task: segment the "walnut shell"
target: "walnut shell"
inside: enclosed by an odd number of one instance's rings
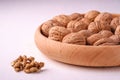
[[[92,45],[98,40],[102,38],[102,35],[100,34],[95,34],[91,35],[91,36],[87,38],[87,43],[91,45]]]
[[[100,46],[114,46],[118,45],[118,43],[110,42],[112,43],[107,42],[99,45]]]
[[[90,11],[85,14],[85,18],[87,18],[91,21],[95,21],[93,20],[101,13],[99,11],[93,10],[91,11]]]
[[[58,26],[62,25],[58,22],[54,20],[49,20],[45,22],[41,25],[41,30],[44,36],[45,35],[47,37],[48,37],[50,28],[55,27],[53,26]]]
[[[81,20],[84,16],[83,14],[78,13],[74,13],[70,15],[71,20],[76,20],[77,19]]]
[[[80,34],[86,37],[86,38],[92,35],[93,33],[88,30],[82,30],[78,32]]]
[[[67,26],[67,29],[71,31],[72,32],[78,32],[78,31],[87,29],[87,25],[82,21],[78,21],[74,20],[76,21],[70,21]]]
[[[58,26],[54,26],[56,27],[52,27],[49,32],[49,37],[47,38],[58,41],[62,41],[63,37],[69,33],[71,32],[64,27]]]
[[[82,18],[81,21],[82,21],[86,24],[89,25],[91,22],[91,20],[87,18]]]
[[[120,35],[120,25],[118,26],[117,27],[115,31],[115,35]]]
[[[102,23],[98,21],[94,22],[91,22],[88,27],[88,31],[89,30],[94,33],[97,33],[102,30],[107,30],[111,31],[110,25],[108,24]]]
[[[110,23],[113,33],[115,31],[118,25],[120,25],[120,17],[116,17],[112,19],[114,20],[111,21],[111,25]]]
[[[65,26],[66,28],[67,24],[71,21],[71,18],[69,16],[65,15],[60,15],[56,16],[52,19],[55,20],[62,24],[62,26]]]
[[[113,43],[113,40],[109,38],[102,38],[100,39],[93,44],[94,46],[98,46],[105,43]]]
[[[120,35],[111,35],[113,36],[108,37],[114,41],[112,42],[119,43],[120,43]]]
[[[107,38],[113,35],[114,34],[110,31],[106,30],[103,30],[98,33],[101,34],[103,38]]]
[[[86,43],[86,38],[82,35],[78,33],[71,33],[67,35],[63,38],[62,42],[65,43],[74,44],[81,45],[85,45]]]
[[[105,13],[100,13],[95,19],[94,21],[100,21],[102,23],[106,23],[110,24],[110,22],[111,22],[113,18],[112,14],[108,13],[109,12],[103,12]]]

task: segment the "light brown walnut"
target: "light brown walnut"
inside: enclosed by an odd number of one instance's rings
[[[91,20],[87,18],[82,18],[81,21],[83,21],[86,25],[87,23],[87,27],[91,22]]]
[[[102,35],[100,34],[95,34],[91,35],[91,36],[87,38],[87,44],[92,45],[98,40],[102,38]]]
[[[113,36],[108,37],[114,41],[112,42],[119,43],[120,43],[120,35],[111,35]]]
[[[82,45],[86,45],[86,38],[82,35],[78,33],[71,33],[67,35],[63,38],[62,42],[65,43],[73,44]]]
[[[84,14],[76,13],[72,13],[70,16],[71,20],[76,20],[77,19],[81,20],[84,16]]]
[[[116,17],[112,19],[114,20],[111,21],[111,25],[110,23],[113,33],[115,31],[118,25],[120,25],[120,17]]]
[[[60,26],[61,24],[55,20],[49,20],[45,22],[41,25],[41,30],[43,34],[47,37],[48,37],[49,32],[50,28],[51,28],[55,26]]]
[[[98,33],[101,34],[103,38],[107,38],[113,35],[114,34],[110,31],[106,30],[103,30]]]
[[[115,42],[108,43],[110,42],[105,42],[107,43],[104,43],[98,46],[115,46],[119,44],[120,43],[113,43]]]
[[[71,18],[69,16],[65,15],[60,15],[56,16],[52,19],[55,20],[62,24],[62,26],[65,26],[66,28],[67,24],[71,21]]]
[[[76,21],[70,21],[67,26],[67,29],[71,31],[72,32],[78,32],[78,31],[87,29],[87,25],[82,21],[78,21],[74,20]]]
[[[120,35],[120,25],[118,26],[117,27],[115,31],[115,35]]]
[[[92,10],[90,11],[85,14],[85,18],[87,18],[91,21],[95,21],[94,20],[100,13],[101,12],[94,10]]]
[[[102,23],[106,23],[110,24],[113,18],[112,14],[111,14],[107,12],[103,12],[105,13],[100,13],[95,19],[94,21],[100,21]]]
[[[56,27],[52,27],[49,32],[49,37],[47,38],[57,41],[62,41],[63,37],[69,33],[71,32],[64,27],[58,26],[54,26]]]
[[[86,37],[86,38],[92,35],[93,33],[88,30],[82,30],[78,32],[80,34]]]
[[[111,31],[110,25],[105,23],[102,23],[98,21],[94,22],[91,22],[88,27],[88,31],[89,30],[94,33],[97,33],[101,31],[102,30],[107,30]]]

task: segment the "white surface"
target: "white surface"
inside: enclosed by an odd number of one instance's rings
[[[65,64],[51,60],[44,56],[36,47],[34,43],[34,35],[35,31],[40,24],[56,15],[61,14],[69,14],[73,12],[79,12],[83,13],[88,11],[94,9],[101,11],[106,11],[116,13],[120,13],[120,9],[119,5],[120,1],[118,0],[82,0],[84,1],[76,0],[41,0],[37,1],[33,0],[34,1],[27,0],[29,1],[19,0],[21,1],[13,0],[0,0],[0,80],[119,80],[120,78],[120,67],[112,68],[91,68],[75,66]],[[15,58],[19,56],[20,55],[34,56],[35,57],[37,61],[43,61],[45,62],[45,66],[40,73],[30,74],[26,74],[23,72],[16,73],[13,69],[10,64]]]

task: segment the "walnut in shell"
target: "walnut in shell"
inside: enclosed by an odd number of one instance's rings
[[[120,25],[118,26],[117,27],[115,31],[115,35],[120,35]]]
[[[88,31],[89,30],[94,33],[97,33],[102,30],[107,30],[111,31],[110,25],[105,23],[102,23],[98,21],[94,22],[91,22],[88,27]]]
[[[94,20],[98,15],[99,13],[100,15],[100,12],[95,10],[91,10],[93,11],[90,11],[85,14],[85,18],[87,18],[91,21],[95,21]]]
[[[87,38],[87,43],[91,45],[92,45],[98,40],[102,38],[102,35],[100,34],[95,34],[91,35],[91,36]]]
[[[86,38],[82,35],[78,33],[71,33],[67,35],[63,38],[62,42],[65,43],[74,44],[81,45],[85,45],[86,43]]]
[[[118,45],[118,43],[110,42],[112,43],[107,42],[99,45],[100,46],[113,46]]]
[[[110,23],[113,33],[115,31],[118,25],[120,25],[120,17],[116,17],[112,19],[114,20],[111,21],[111,25]]]
[[[62,25],[58,22],[54,20],[49,20],[45,22],[41,25],[41,30],[44,35],[48,37],[50,28],[55,27],[53,26],[58,26]]]
[[[89,25],[91,22],[91,20],[87,18],[82,18],[81,21],[82,21],[86,24]]]
[[[58,26],[54,26],[56,27],[52,27],[49,32],[49,37],[47,38],[58,41],[62,41],[63,37],[69,33],[71,32],[64,27]]]
[[[65,15],[60,15],[56,16],[52,19],[55,20],[62,24],[62,26],[65,26],[65,28],[70,20],[71,22],[71,18],[69,16]]]
[[[112,42],[119,43],[120,43],[120,35],[111,35],[113,36],[108,37],[114,41]]]
[[[78,31],[87,29],[87,25],[82,21],[78,21],[74,20],[76,21],[70,21],[67,26],[67,29],[71,31],[72,32],[78,32]]]
[[[78,32],[80,34],[86,37],[86,38],[92,35],[93,33],[88,30],[82,30]]]
[[[107,38],[113,35],[114,34],[110,31],[106,30],[103,30],[98,33],[101,34],[103,38]]]
[[[74,13],[70,15],[71,20],[76,20],[77,19],[81,20],[84,16],[83,14],[78,13]]]
[[[100,13],[95,19],[94,21],[100,21],[102,23],[106,23],[110,24],[110,22],[111,22],[113,18],[112,14],[108,13],[109,12],[103,12],[105,13]]]

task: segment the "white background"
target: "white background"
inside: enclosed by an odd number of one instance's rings
[[[39,1],[33,0],[34,1],[28,0],[18,0],[20,1],[14,0],[0,0],[0,80],[119,80],[120,78],[120,67],[108,68],[90,68],[86,67],[74,66],[57,62],[48,58],[41,53],[36,47],[34,43],[34,35],[35,31],[40,24],[56,15],[61,14],[69,14],[75,12],[85,13],[86,12],[90,10],[98,10],[104,12],[120,13],[120,1],[118,0],[57,0],[37,0]],[[41,61],[45,62],[45,67],[40,71],[42,72],[31,74],[26,74],[23,72],[16,73],[13,69],[10,64],[13,60],[19,56],[20,55],[34,56],[35,57],[37,61]]]

